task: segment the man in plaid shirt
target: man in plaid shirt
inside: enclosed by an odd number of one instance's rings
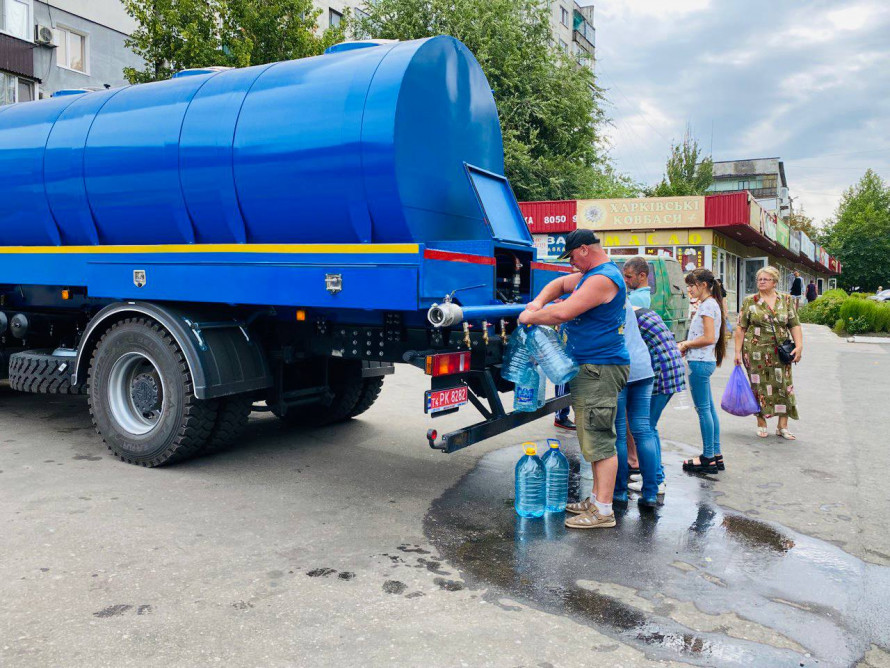
[[[658,314],[650,309],[634,307],[640,333],[647,346],[655,375],[650,410],[650,419],[655,438],[659,470],[657,478],[659,495],[665,493],[664,469],[661,460],[661,443],[657,425],[663,411],[674,394],[681,392],[685,389],[685,366],[682,355],[678,348],[673,334]],[[643,488],[641,479],[628,483],[628,489],[639,492]]]

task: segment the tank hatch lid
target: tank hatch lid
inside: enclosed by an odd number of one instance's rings
[[[326,49],[324,53],[328,54],[344,52],[364,48],[386,45],[398,42],[400,40],[386,39],[366,39],[364,40],[351,40],[342,42],[331,46]]]
[[[171,79],[186,77],[191,76],[216,73],[232,69],[231,67],[221,66],[211,66],[209,67],[191,68],[178,71],[171,76]]]
[[[66,96],[83,94],[91,92],[95,92],[96,89],[84,88],[71,88],[69,89],[61,89],[54,92],[51,95],[52,98]]]

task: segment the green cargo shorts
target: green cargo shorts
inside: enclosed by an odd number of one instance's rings
[[[582,364],[578,374],[570,383],[570,388],[578,438],[582,454],[588,462],[596,462],[616,455],[616,438],[615,423],[617,411],[617,397],[626,384],[629,376],[629,365],[606,365]]]

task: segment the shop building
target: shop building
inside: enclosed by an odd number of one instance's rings
[[[820,294],[834,286],[842,266],[802,232],[792,230],[771,212],[760,206],[749,192],[741,192],[724,195],[600,200],[574,200],[554,202],[525,202],[520,205],[536,244],[541,259],[554,261],[564,249],[566,233],[578,228],[593,229],[598,233],[607,252],[612,255],[636,255],[667,256],[677,259],[685,272],[700,267],[710,268],[723,282],[728,292],[728,308],[736,313],[743,297],[756,291],[755,272],[767,265],[775,266],[782,274],[780,290],[788,291],[795,270],[800,271],[805,284],[814,279]]]

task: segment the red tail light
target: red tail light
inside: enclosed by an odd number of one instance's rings
[[[456,374],[466,372],[470,370],[470,352],[458,352],[456,353],[449,353],[432,355],[426,357],[426,374],[433,376],[440,376]]]

